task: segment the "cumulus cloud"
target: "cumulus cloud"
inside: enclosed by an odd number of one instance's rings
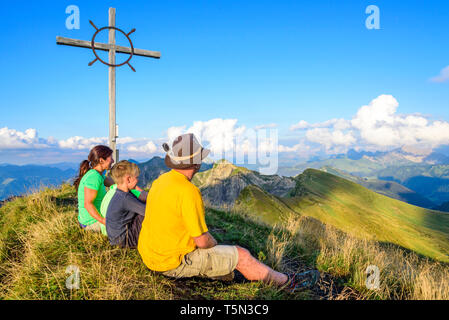
[[[278,152],[283,153],[293,153],[300,154],[306,156],[308,156],[316,151],[311,145],[306,143],[305,139],[302,139],[299,143],[295,144],[292,146],[288,146],[281,144],[279,144],[278,148]]]
[[[20,149],[41,148],[46,147],[46,143],[39,138],[36,129],[29,128],[23,132],[12,129],[7,128],[9,127],[0,128],[0,149]]]
[[[441,83],[449,81],[449,65],[441,70],[439,75],[431,78],[430,81],[436,83]]]
[[[303,129],[305,129],[309,127],[309,123],[303,120],[301,120],[296,124],[292,125],[290,128],[291,131]]]
[[[108,143],[108,139],[104,137],[100,137],[86,138],[79,136],[75,136],[69,138],[65,140],[60,140],[58,143],[59,147],[63,149],[70,149],[79,150],[90,149],[95,146],[100,144],[104,145]]]
[[[250,128],[239,123],[237,119],[226,119],[216,118],[206,121],[195,121],[189,125],[168,127],[166,136],[159,139],[121,137],[116,141],[123,157],[151,157],[157,154],[164,154],[160,144],[167,141],[170,145],[176,137],[184,133],[194,133],[205,148],[211,149],[210,158],[215,159],[224,158],[232,160],[237,158],[240,162],[244,158],[250,163],[256,159],[263,159],[263,154],[268,153],[276,157],[279,152],[283,157],[298,156],[311,156],[324,153],[330,154],[343,153],[349,149],[373,151],[390,149],[407,146],[417,146],[432,148],[449,144],[449,123],[418,114],[402,114],[398,112],[399,102],[391,95],[380,95],[366,105],[360,107],[351,119],[336,118],[314,123],[301,120],[290,127],[290,132],[284,142],[279,144],[277,124],[271,123]],[[76,136],[59,140],[53,137],[45,139],[39,137],[37,130],[32,128],[22,131],[5,127],[0,129],[0,150],[9,150],[10,155],[13,149],[16,155],[37,154],[37,150],[45,150],[46,154],[57,158],[58,154],[73,155],[84,158],[92,147],[99,144],[108,144],[108,137],[86,137]]]
[[[349,146],[356,142],[356,140],[351,131],[346,133],[340,130],[332,130],[328,128],[314,128],[306,132],[306,137],[309,141],[317,143],[325,146],[327,150],[336,145]]]
[[[186,126],[178,127],[170,127],[167,131],[167,133],[170,143],[178,136],[185,133],[193,133],[202,145],[210,149],[212,153],[221,153],[234,150],[235,140],[242,136],[247,129],[245,126],[237,126],[238,119],[225,119],[217,118],[206,121],[195,121],[192,126],[191,126],[186,129]]]
[[[272,128],[274,125],[265,126],[257,130],[254,128],[248,128],[244,125],[239,125],[237,119],[226,119],[217,118],[206,121],[196,121],[189,127],[185,126],[181,127],[172,127],[167,130],[167,135],[171,143],[178,135],[186,133],[193,133],[198,139],[203,146],[211,150],[210,157],[216,159],[225,158],[230,160],[237,159],[235,163],[241,163],[247,156],[247,162],[250,163],[260,162],[267,154],[271,156],[277,156],[278,148],[278,142],[277,129]]]
[[[433,147],[445,143],[449,142],[449,123],[442,121],[431,121],[422,116],[416,115],[402,115],[397,113],[397,109],[399,105],[398,101],[391,95],[382,95],[371,101],[369,105],[361,107],[355,116],[351,121],[353,128],[357,129],[360,134],[361,142],[375,146],[384,147],[397,147],[405,145],[409,145],[426,144]]]
[[[59,140],[53,137],[49,137],[46,139],[40,138],[36,129],[31,128],[22,132],[17,130],[5,127],[0,129],[0,146],[1,154],[0,161],[11,161],[15,163],[14,159],[21,158],[29,158],[33,161],[38,161],[49,162],[57,160],[62,161],[78,161],[79,159],[86,158],[89,151],[92,147],[99,144],[108,145],[108,137],[88,137],[76,136]],[[158,150],[154,141],[147,138],[140,138],[125,137],[117,139],[117,147],[121,150],[122,157],[129,157],[136,156],[148,158],[163,150]]]
[[[150,141],[142,145],[132,145],[128,146],[126,150],[131,153],[142,154],[152,154],[157,152],[159,150],[158,149],[153,141]]]
[[[275,123],[271,123],[269,124],[259,125],[254,127],[255,130],[267,129],[272,128],[276,128],[277,126],[277,124]]]
[[[301,120],[298,123],[291,126],[290,129],[292,131],[307,129],[314,128],[328,128],[332,127],[338,130],[344,130],[350,128],[350,121],[343,119],[331,119],[323,122],[320,122],[312,124],[308,123],[307,121]]]
[[[360,107],[351,120],[341,119],[332,119],[317,123],[309,123],[303,120],[289,127],[293,131],[301,130],[305,132],[305,137],[311,143],[319,144],[329,153],[337,153],[344,152],[351,148],[371,150],[384,150],[404,146],[425,145],[432,148],[449,143],[449,123],[444,121],[432,121],[422,115],[410,114],[398,114],[399,102],[391,95],[380,95],[367,105]]]

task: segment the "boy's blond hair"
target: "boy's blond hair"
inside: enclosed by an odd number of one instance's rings
[[[125,175],[136,176],[136,177],[140,175],[140,170],[138,166],[134,163],[132,163],[126,160],[122,160],[117,163],[112,167],[111,172],[111,176],[115,182],[119,184],[123,182],[123,179]]]

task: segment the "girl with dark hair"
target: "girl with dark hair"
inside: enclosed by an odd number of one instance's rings
[[[101,232],[101,224],[105,225],[105,219],[101,216],[100,211],[101,203],[106,193],[105,185],[108,187],[115,182],[109,177],[104,177],[104,172],[110,169],[114,161],[112,157],[113,152],[109,147],[102,145],[93,147],[88,156],[88,159],[81,162],[78,177],[73,184],[77,190],[78,198],[78,210],[79,208],[78,220],[81,227],[86,230]]]

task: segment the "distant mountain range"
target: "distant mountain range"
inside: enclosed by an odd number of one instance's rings
[[[397,196],[401,192],[401,197],[394,196],[392,197],[428,208],[440,205],[444,202],[449,201],[449,159],[446,155],[428,150],[414,150],[406,147],[386,152],[358,152],[351,150],[346,154],[324,159],[315,159],[290,167],[279,167],[279,174],[287,176],[296,176],[308,168],[320,169],[325,168],[333,168],[339,171],[338,175],[347,174],[364,179],[362,180],[353,178],[349,179],[361,184],[375,191],[380,191],[379,186],[387,196],[392,196],[391,192],[385,189],[392,186]],[[380,186],[378,180],[394,182],[409,190],[399,190],[396,184]],[[411,195],[410,191],[416,193]]]
[[[449,157],[443,154],[426,150],[414,150],[409,147],[404,147],[385,152],[370,152],[362,151],[358,152],[352,149],[345,154],[336,155],[323,159],[313,159],[288,167],[280,167],[278,174],[286,176],[294,176],[301,173],[308,168],[314,168],[318,169],[324,166],[333,167],[350,173],[362,177],[370,176],[381,170],[389,167],[418,166],[449,165]]]
[[[63,182],[74,178],[77,173],[76,169],[60,169],[55,167],[35,165],[29,165],[19,166],[6,164],[1,166],[0,167],[0,200],[3,200],[13,196],[17,196],[38,189],[43,186],[47,187],[60,185]]]
[[[138,185],[142,188],[150,188],[153,181],[162,174],[171,170],[165,165],[164,158],[158,157],[160,156],[156,156],[151,159],[147,161],[142,163],[137,163],[140,170],[139,182]],[[212,168],[213,164],[206,163],[202,163],[200,171],[201,172]]]
[[[79,163],[71,163],[66,162],[44,165],[25,165],[21,166],[9,164],[0,164],[0,202],[14,196],[18,196],[42,187],[50,187],[57,186],[66,181],[72,182],[78,173]],[[130,159],[129,161],[137,163],[141,171],[139,182],[139,186],[144,187],[150,187],[153,180],[157,178],[162,173],[171,170],[165,166],[164,159],[160,157],[155,157],[147,161],[139,164],[136,160]],[[213,164],[207,163],[203,163],[200,172],[212,168]]]
[[[346,153],[323,159],[318,158],[289,167],[279,167],[278,175],[268,176],[261,175],[255,171],[235,166],[223,160],[216,163],[202,163],[201,172],[195,176],[194,181],[202,190],[205,195],[218,205],[231,205],[236,201],[243,189],[249,185],[258,186],[260,190],[249,190],[254,194],[261,190],[273,196],[283,196],[291,189],[294,178],[308,168],[319,169],[344,178],[386,196],[425,208],[437,208],[441,210],[449,210],[448,206],[443,204],[449,201],[449,159],[446,155],[428,150],[414,150],[406,147],[386,152],[368,152],[351,150]],[[73,163],[58,163],[42,166],[17,166],[4,164],[0,165],[0,201],[10,196],[22,194],[30,189],[34,189],[42,185],[56,185],[76,175],[79,164]],[[149,188],[154,180],[161,174],[170,170],[165,165],[163,158],[157,156],[145,162],[130,161],[137,163],[141,171],[139,186]],[[220,184],[213,183],[220,180]]]

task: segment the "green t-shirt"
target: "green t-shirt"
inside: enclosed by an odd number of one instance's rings
[[[84,188],[86,187],[93,190],[97,190],[97,195],[93,203],[99,214],[100,213],[101,203],[106,194],[106,190],[104,184],[104,176],[94,169],[91,169],[84,175],[80,182],[78,190],[78,208],[79,210],[78,219],[80,223],[87,226],[97,222],[97,220],[93,218],[85,208],[84,205]]]
[[[104,197],[101,204],[100,213],[103,218],[105,219],[109,204],[115,193],[117,189],[117,185],[115,184],[111,186],[109,190]],[[138,199],[141,193],[141,192],[137,190],[133,189],[133,190],[129,191],[136,196]],[[101,230],[102,234],[107,236],[106,228],[105,225],[101,224]]]

